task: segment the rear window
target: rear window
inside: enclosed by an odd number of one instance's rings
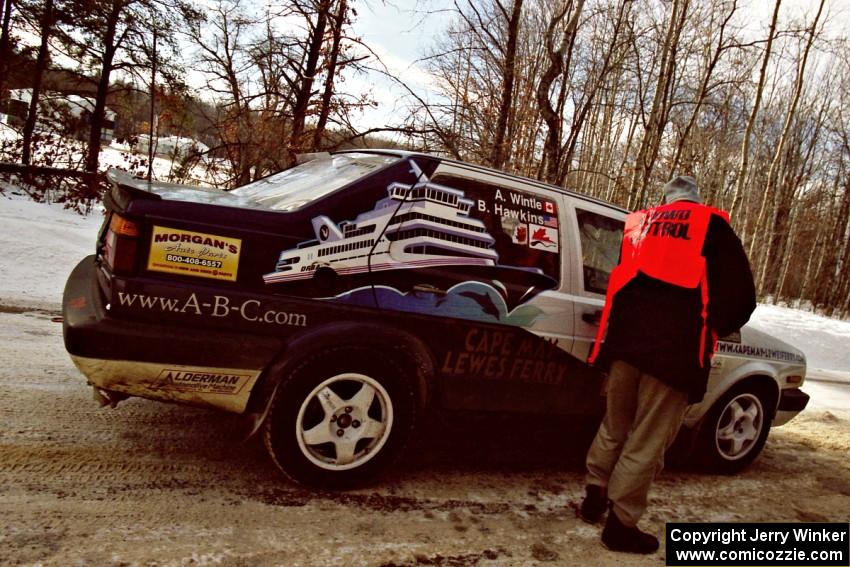
[[[292,211],[300,209],[312,202],[325,196],[350,183],[400,159],[396,156],[361,153],[348,153],[336,155],[324,154],[308,162],[233,190],[231,194],[248,199],[262,208],[284,211]]]

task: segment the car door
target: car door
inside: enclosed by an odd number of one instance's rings
[[[570,354],[573,344],[574,304],[568,291],[573,284],[568,280],[576,249],[564,233],[563,226],[570,218],[564,213],[564,192],[518,178],[453,162],[441,164],[420,191],[410,194],[416,205],[399,212],[405,226],[393,225],[391,256],[394,261],[419,261],[415,269],[404,269],[405,285],[379,294],[380,308],[432,316],[427,319],[417,319],[416,328],[426,339],[439,365],[441,406],[453,409],[568,414],[595,413],[601,379],[585,363]],[[427,265],[434,260],[438,247],[451,258],[450,263]],[[466,247],[470,239],[486,244],[478,250]]]

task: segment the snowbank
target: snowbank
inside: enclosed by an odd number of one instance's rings
[[[771,305],[759,305],[751,319],[750,324],[804,351],[810,368],[844,371],[850,371],[850,322],[828,318],[809,312]]]
[[[0,247],[3,251],[0,257],[0,304],[41,305],[52,308],[59,307],[66,277],[81,258],[94,252],[96,236],[103,217],[97,212],[88,216],[82,216],[64,209],[59,205],[50,205],[33,202],[23,197],[11,195],[7,192],[0,199]]]
[[[99,160],[101,172],[112,167],[128,170],[135,175],[143,176],[147,174],[147,151],[140,151],[113,139],[110,143],[105,143],[101,149]],[[39,164],[45,152],[58,151],[55,161],[51,164],[55,167],[76,167],[84,161],[85,143],[71,139],[64,139],[54,134],[42,133],[43,137],[52,139],[54,143],[43,143],[34,147],[35,163]],[[227,168],[221,164],[207,159],[196,162],[187,176],[190,183],[222,187],[227,181]],[[169,181],[178,168],[178,164],[167,157],[156,155],[153,160],[153,175],[155,180]],[[172,136],[161,138],[164,148],[173,150],[175,144],[185,148],[192,144],[200,151],[206,151],[204,145],[189,139]],[[9,143],[19,139],[22,133],[9,126],[0,122],[0,143]]]

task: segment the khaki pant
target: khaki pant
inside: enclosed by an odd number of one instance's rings
[[[663,467],[664,453],[674,440],[681,424],[687,404],[687,394],[672,388],[663,382],[625,362],[617,360],[613,362],[608,381],[606,414],[587,456],[587,483],[607,487],[607,494],[612,503],[613,510],[624,525],[635,526],[646,509],[649,489],[655,476]]]

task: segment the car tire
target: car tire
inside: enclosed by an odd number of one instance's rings
[[[712,407],[701,424],[698,436],[697,447],[699,461],[707,470],[724,474],[731,474],[741,471],[754,461],[762,451],[769,432],[774,413],[768,396],[763,388],[753,383],[733,387],[720,398]]]
[[[403,372],[403,367],[385,353],[369,348],[336,348],[317,352],[304,358],[285,377],[276,391],[263,427],[264,442],[271,457],[282,472],[297,483],[317,488],[346,489],[370,482],[400,455],[408,440],[415,421],[415,391],[411,379]]]

